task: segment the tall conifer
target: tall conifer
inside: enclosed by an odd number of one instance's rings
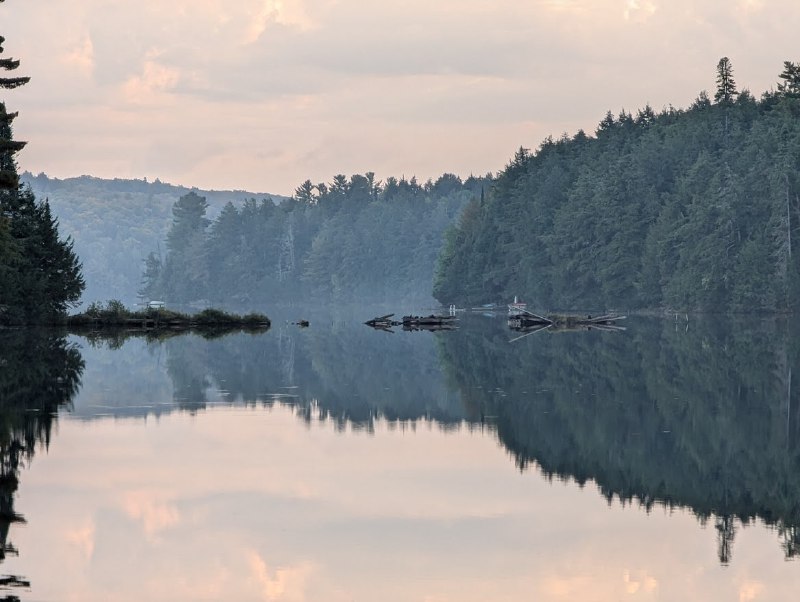
[[[31,323],[52,322],[64,314],[68,307],[77,303],[84,286],[80,262],[74,253],[71,240],[59,239],[57,220],[52,217],[48,202],[38,203],[29,187],[20,187],[15,154],[24,148],[26,143],[13,140],[12,123],[17,114],[8,112],[4,103],[0,100],[0,323]],[[9,90],[28,83],[29,77],[0,77],[0,90]],[[2,58],[0,62],[0,71],[15,71],[19,66],[19,60]],[[0,54],[5,39],[0,35]]]
[[[716,102],[720,104],[731,104],[735,99],[738,94],[733,76],[733,70],[731,62],[728,57],[722,57],[719,61],[717,67],[717,76],[716,80],[717,86],[717,90],[714,97]]]

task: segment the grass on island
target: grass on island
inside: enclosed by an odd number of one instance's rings
[[[118,327],[152,329],[180,329],[227,328],[260,329],[270,328],[271,322],[265,314],[249,313],[244,315],[234,314],[211,308],[203,310],[195,314],[188,314],[163,308],[148,308],[141,310],[130,310],[119,300],[110,300],[105,305],[94,302],[84,312],[69,316],[66,325],[73,327]]]

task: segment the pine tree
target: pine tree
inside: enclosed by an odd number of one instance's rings
[[[8,113],[4,103],[0,101],[0,323],[31,323],[52,322],[62,316],[68,307],[77,303],[84,286],[80,263],[74,252],[71,240],[64,241],[59,238],[57,220],[53,218],[48,202],[38,203],[29,187],[20,187],[15,156],[27,143],[13,140],[12,122],[18,113]],[[14,89],[29,82],[29,77],[0,78],[0,89]],[[19,61],[14,59],[0,59],[0,69],[11,72],[19,67]],[[0,54],[5,39],[0,35]]]
[[[207,293],[208,269],[205,250],[206,231],[210,221],[205,217],[208,204],[205,198],[192,191],[182,197],[172,206],[173,220],[166,242],[168,254],[163,270],[164,295],[170,302],[189,302],[201,299]]]
[[[715,101],[719,104],[723,104],[727,105],[732,104],[738,94],[733,76],[733,70],[731,62],[728,57],[722,57],[719,61],[717,67],[717,90],[714,97]]]
[[[790,61],[784,61],[784,71],[778,76],[784,83],[779,83],[777,87],[780,94],[787,97],[796,98],[800,98],[800,63],[794,63]]]

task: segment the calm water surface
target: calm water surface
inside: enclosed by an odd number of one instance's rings
[[[466,316],[456,332],[378,333],[350,319],[318,318],[308,330],[282,323],[263,335],[234,334],[209,340],[193,334],[155,342],[135,337],[89,338],[34,332],[0,333],[0,534],[3,546],[0,574],[14,577],[0,594],[25,600],[502,601],[541,600],[797,600],[800,576],[800,448],[800,406],[791,376],[800,359],[800,337],[787,322],[630,319],[625,332],[541,332],[516,341],[502,318]]]

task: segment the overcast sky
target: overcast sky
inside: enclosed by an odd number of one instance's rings
[[[448,171],[464,176],[499,171],[520,145],[535,149],[545,136],[594,129],[607,110],[635,110],[645,105],[686,107],[703,88],[713,92],[716,63],[721,56],[730,56],[738,85],[758,95],[775,86],[784,60],[800,60],[800,2],[789,0],[408,0],[402,2],[325,0],[11,0],[0,5],[0,32],[7,38],[4,56],[22,59],[20,72],[33,77],[26,87],[0,95],[11,110],[21,111],[14,135],[31,143],[19,156],[20,168],[55,176],[143,177],[205,188],[234,188],[288,194],[304,180],[330,181],[334,175],[375,171],[379,178],[416,175],[421,181]]]

